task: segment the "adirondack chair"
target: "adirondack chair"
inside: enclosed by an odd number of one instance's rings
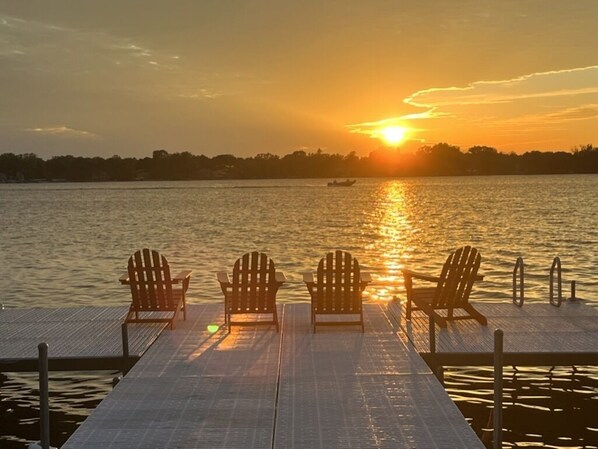
[[[475,280],[482,280],[483,276],[477,274],[481,261],[481,257],[477,250],[468,245],[457,250],[448,257],[443,267],[439,277],[419,273],[406,269],[402,269],[407,293],[406,319],[410,321],[413,310],[421,310],[430,316],[434,317],[436,323],[443,328],[447,328],[447,322],[453,320],[474,319],[483,325],[487,325],[487,319],[469,303],[469,296]],[[437,283],[435,287],[413,287],[413,279]],[[455,309],[462,309],[466,314],[455,314]],[[437,310],[446,310],[446,315],[439,314]]]
[[[217,277],[223,293],[225,302],[225,319],[230,333],[232,325],[243,325],[274,324],[278,333],[279,327],[276,304],[276,297],[278,290],[286,280],[284,273],[276,271],[274,262],[264,253],[255,252],[245,254],[235,262],[232,274],[232,282],[226,272],[218,272]],[[233,315],[247,315],[250,314],[272,314],[272,320],[238,321],[233,321]]]
[[[167,259],[156,251],[147,248],[136,252],[128,260],[128,271],[120,277],[121,284],[130,286],[132,301],[124,323],[161,322],[169,323],[171,329],[175,329],[179,311],[183,311],[183,319],[186,319],[186,308],[185,295],[188,288],[192,271],[188,270],[182,271],[172,279]]]
[[[362,302],[362,293],[371,280],[369,273],[361,273],[358,261],[349,253],[338,250],[333,253],[331,252],[321,259],[318,265],[315,282],[313,273],[304,273],[303,278],[311,297],[311,322],[315,334],[317,325],[345,325],[350,324],[361,325],[362,333],[364,329]],[[317,315],[359,315],[358,320],[346,321],[317,321]]]

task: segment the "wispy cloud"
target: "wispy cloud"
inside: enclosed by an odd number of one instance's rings
[[[499,129],[503,132],[524,134],[548,127],[556,127],[566,122],[598,119],[598,65],[578,68],[535,73],[504,80],[475,82],[463,87],[430,88],[418,91],[405,98],[402,102],[410,106],[425,109],[425,111],[380,120],[347,125],[350,132],[364,134],[377,139],[380,128],[391,126],[404,126],[417,132],[427,131],[416,125],[417,121],[426,123],[428,130],[433,130],[436,126],[430,119],[454,119],[453,126],[465,123],[483,128]]]
[[[205,88],[201,88],[197,90],[189,93],[185,93],[179,94],[179,97],[184,98],[196,100],[212,100],[223,96],[223,93],[219,92],[211,91]]]
[[[39,67],[39,63],[45,61],[52,61],[46,66],[48,70],[58,70],[62,68],[72,70],[77,67],[81,70],[97,69],[101,64],[120,65],[145,65],[169,67],[178,59],[178,55],[170,55],[157,52],[138,43],[129,38],[113,36],[104,32],[81,30],[38,21],[27,20],[5,15],[0,15],[0,57],[27,56],[29,62]]]
[[[404,102],[414,106],[428,108],[440,108],[450,106],[457,106],[501,103],[536,98],[543,98],[591,94],[598,93],[598,66],[587,67],[545,72],[534,73],[506,80],[492,81],[478,81],[463,87],[433,88],[419,91],[406,98]]]
[[[42,135],[59,136],[67,137],[86,138],[95,138],[98,136],[95,134],[87,131],[74,129],[64,125],[62,126],[47,127],[43,127],[31,128],[25,129],[25,131]]]
[[[380,138],[380,130],[389,127],[406,127],[413,132],[418,131],[417,127],[410,123],[410,121],[417,120],[431,119],[450,116],[450,114],[430,109],[430,110],[420,113],[405,114],[405,115],[380,120],[346,125],[350,133],[364,134],[376,139]]]

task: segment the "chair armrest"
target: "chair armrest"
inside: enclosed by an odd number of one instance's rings
[[[275,273],[275,281],[281,284],[287,281],[287,280],[283,272],[277,271]]]
[[[193,270],[183,270],[175,276],[172,280],[174,283],[178,283],[187,279],[190,278],[192,271]]]
[[[175,276],[175,277],[171,279],[173,284],[179,284],[179,281],[182,285],[182,289],[184,294],[188,289],[190,281],[192,270],[185,270],[180,272]]]
[[[402,270],[404,277],[419,279],[431,282],[437,282],[440,280],[438,276],[433,276],[426,274],[418,272],[413,271],[408,269],[404,269]]]
[[[218,281],[221,285],[222,286],[230,285],[230,280],[228,274],[225,272],[217,272],[217,279]]]
[[[303,279],[304,283],[308,284],[312,284],[314,283],[314,279],[313,272],[306,272],[304,273],[303,274]]]
[[[370,273],[368,272],[361,272],[360,275],[360,282],[363,283],[370,283],[372,282],[372,278]]]
[[[124,285],[129,285],[129,276],[128,272],[124,272],[119,278],[120,283]]]
[[[477,274],[475,278],[475,281],[483,281],[484,279],[484,275]]]

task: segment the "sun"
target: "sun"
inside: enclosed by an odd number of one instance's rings
[[[403,127],[397,126],[392,126],[390,127],[386,127],[379,130],[378,133],[381,138],[386,144],[391,145],[396,145],[402,142],[405,138],[407,133],[407,129]]]

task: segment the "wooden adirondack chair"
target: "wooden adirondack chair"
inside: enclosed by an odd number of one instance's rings
[[[406,290],[407,294],[406,319],[410,320],[412,311],[421,310],[433,317],[440,327],[447,328],[447,321],[453,320],[474,319],[483,325],[487,325],[487,319],[469,303],[469,296],[475,280],[482,280],[483,276],[477,274],[481,261],[481,256],[475,248],[467,246],[457,250],[448,257],[443,267],[439,277],[418,273],[407,269],[403,269]],[[436,287],[413,288],[413,279],[417,279],[436,283]],[[463,309],[467,314],[454,315],[455,309]],[[437,310],[447,310],[446,315],[439,314]]]
[[[120,277],[120,283],[130,286],[132,301],[124,323],[157,322],[169,322],[171,330],[175,328],[179,312],[183,310],[183,318],[186,319],[186,309],[185,294],[189,285],[191,274],[190,270],[182,271],[172,279],[167,259],[156,251],[147,248],[137,252],[128,259],[128,271]]]
[[[311,322],[315,334],[317,325],[343,325],[352,324],[361,325],[362,333],[364,329],[362,302],[362,292],[371,280],[369,273],[361,273],[358,261],[349,253],[338,250],[333,253],[329,253],[319,261],[315,282],[313,278],[313,273],[305,273],[303,277],[311,297]],[[359,315],[358,320],[346,321],[317,321],[317,315]]]
[[[284,273],[276,271],[274,262],[264,253],[252,252],[245,254],[235,262],[232,274],[232,282],[226,272],[218,272],[217,276],[225,301],[225,319],[230,333],[232,325],[243,325],[274,324],[278,333],[279,327],[276,304],[276,297],[278,290],[286,280]],[[233,315],[246,315],[249,314],[272,314],[272,320],[236,321],[231,320]]]

